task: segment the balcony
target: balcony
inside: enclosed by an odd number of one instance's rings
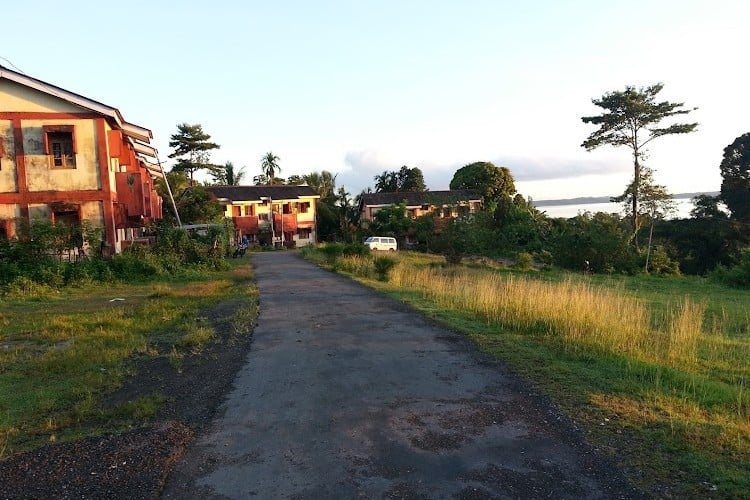
[[[242,235],[243,234],[259,234],[259,221],[257,216],[237,216],[232,218],[236,229],[240,231]]]

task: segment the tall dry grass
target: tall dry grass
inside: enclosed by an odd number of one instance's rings
[[[571,348],[583,346],[609,352],[625,354],[642,359],[684,363],[695,362],[698,341],[702,330],[704,307],[686,300],[674,314],[667,331],[655,330],[651,324],[651,316],[648,307],[636,298],[617,291],[570,279],[562,282],[549,282],[464,268],[416,267],[402,261],[392,272],[390,281],[393,285],[417,291],[443,308],[470,312],[490,323],[520,331],[556,336]]]
[[[675,362],[688,362],[693,363],[697,362],[697,352],[698,342],[703,332],[703,324],[706,306],[692,302],[689,298],[685,298],[682,303],[680,308],[674,312],[670,323],[668,332],[669,340],[667,351],[667,356],[670,361]]]

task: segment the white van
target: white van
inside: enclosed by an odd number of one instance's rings
[[[397,243],[395,238],[391,237],[385,237],[373,236],[367,238],[363,244],[372,250],[382,250],[397,251]]]

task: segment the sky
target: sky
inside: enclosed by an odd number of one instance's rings
[[[211,153],[211,162],[245,167],[247,183],[260,172],[260,158],[269,151],[280,157],[281,177],[324,170],[337,174],[336,183],[354,195],[374,185],[374,175],[406,165],[422,169],[429,190],[447,189],[455,170],[478,160],[509,168],[520,193],[538,200],[621,194],[633,175],[630,149],[605,147],[589,152],[579,146],[596,127],[582,122],[580,117],[601,114],[591,100],[613,91],[664,83],[659,99],[685,103],[685,109],[699,108],[679,120],[700,123],[695,133],[658,138],[650,144],[646,165],[655,169],[655,180],[673,193],[718,191],[721,183],[719,168],[725,146],[750,129],[750,71],[747,64],[749,2],[745,0],[592,0],[450,0],[183,1],[135,0],[123,3],[69,0],[61,10],[57,1],[39,0],[32,2],[11,2],[2,9],[4,43],[0,48],[0,64],[119,109],[126,120],[153,130],[153,144],[168,169],[174,162],[168,142],[180,123],[200,124],[222,148]]]

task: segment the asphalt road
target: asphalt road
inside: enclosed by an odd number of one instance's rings
[[[640,496],[624,482],[619,471],[582,442],[579,431],[501,365],[480,353],[461,336],[429,322],[402,305],[349,280],[312,265],[293,252],[269,252],[252,255],[261,294],[261,311],[250,353],[219,415],[176,467],[163,494],[163,498],[298,498],[321,499],[390,498],[627,498]]]

